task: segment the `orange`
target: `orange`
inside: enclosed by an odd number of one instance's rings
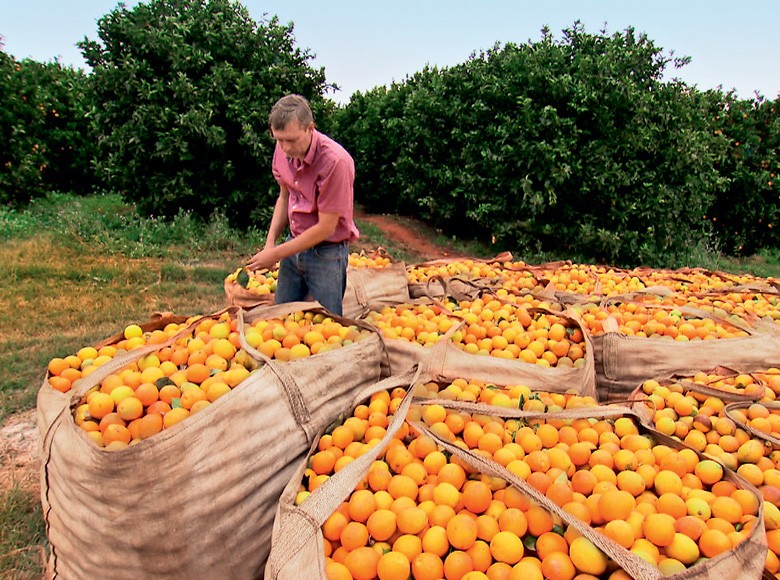
[[[738,524],[743,516],[742,507],[736,500],[731,497],[716,497],[711,505],[712,517],[723,519],[732,524]]]
[[[569,554],[572,562],[576,569],[584,573],[593,575],[598,577],[606,571],[608,561],[606,555],[588,539],[581,536],[573,540],[569,549]]]
[[[366,546],[369,540],[369,534],[365,525],[359,522],[352,521],[348,521],[341,531],[339,538],[341,543],[344,548],[350,551],[354,550],[360,547]]]
[[[456,550],[448,554],[444,560],[443,569],[444,577],[448,580],[460,579],[467,574],[474,571],[474,565],[471,556],[466,552]]]
[[[398,537],[393,544],[392,550],[404,554],[409,561],[412,563],[418,554],[422,553],[422,540],[416,535],[405,534]]]
[[[181,407],[177,407],[172,409],[165,414],[163,418],[163,425],[165,429],[171,428],[172,427],[181,421],[185,419],[190,416],[190,411]]]
[[[433,525],[426,530],[422,537],[422,547],[423,551],[433,553],[443,557],[450,551],[450,545],[447,537],[447,533],[444,527],[437,525]]]
[[[367,489],[353,491],[348,503],[349,508],[348,511],[351,520],[365,523],[369,517],[376,509],[376,501],[373,492]]]
[[[619,490],[612,490],[602,494],[598,504],[599,512],[606,522],[619,519],[626,520],[636,505],[636,501],[633,495],[627,491]]]
[[[325,565],[326,575],[329,580],[352,580],[353,576],[347,567],[343,563],[328,559]]]
[[[101,419],[114,410],[114,399],[108,394],[100,392],[94,392],[87,400],[89,408],[89,414],[95,419]]]
[[[528,510],[526,514],[528,525],[528,531],[533,535],[537,537],[544,533],[552,530],[554,526],[554,521],[552,515],[542,507],[534,505],[532,505]]]
[[[514,533],[507,531],[500,531],[490,540],[490,552],[493,558],[497,561],[513,565],[520,561],[524,554],[524,547],[521,539]]]
[[[321,528],[324,538],[331,541],[340,541],[341,534],[348,521],[346,515],[340,511],[337,510],[326,519]]]
[[[603,533],[608,537],[623,547],[629,549],[633,544],[636,539],[634,529],[628,521],[618,519],[610,521],[604,526]]]
[[[678,494],[672,493],[664,493],[659,496],[656,502],[656,511],[659,513],[664,513],[670,515],[676,519],[683,517],[688,514],[688,508],[684,500]]]
[[[508,531],[520,537],[524,536],[528,529],[528,519],[525,512],[517,508],[507,508],[498,516],[498,526],[500,531]],[[537,521],[543,516],[534,512],[534,514],[528,514],[534,516]],[[546,521],[544,526],[540,522],[536,526],[540,529],[546,528]]]
[[[541,561],[541,570],[545,578],[552,580],[573,580],[576,574],[576,569],[568,554],[560,553],[555,552]]]
[[[118,414],[124,421],[131,421],[139,418],[143,415],[144,407],[141,401],[134,396],[130,396],[120,401],[116,408]]]
[[[103,441],[106,446],[113,442],[121,442],[127,444],[131,441],[131,434],[128,428],[122,424],[118,423],[113,423],[108,425],[102,435]]]
[[[411,570],[411,564],[404,554],[398,552],[390,551],[381,556],[377,564],[377,575],[380,580],[396,580],[400,578],[404,579],[409,577]]]
[[[550,532],[546,532],[539,536],[536,541],[536,553],[537,557],[543,560],[546,556],[554,552],[568,552],[569,548],[568,543],[564,537],[552,531]]]
[[[163,427],[163,415],[156,413],[144,415],[139,421],[138,432],[140,439],[146,439],[161,431]]]
[[[462,490],[461,495],[464,507],[474,514],[480,514],[485,512],[489,506],[493,498],[492,493],[489,486],[480,481],[470,480],[465,483]]]
[[[354,580],[370,580],[376,577],[380,553],[370,547],[365,546],[361,546],[349,552],[345,557],[344,564],[348,569]]]
[[[673,541],[676,533],[675,526],[675,518],[667,514],[659,513],[651,513],[646,516],[642,525],[644,537],[656,546],[662,547],[669,546]]]
[[[426,512],[419,507],[415,506],[403,509],[398,512],[396,518],[396,522],[397,528],[400,532],[410,534],[418,534],[424,530],[428,524],[428,517]]]
[[[702,533],[698,541],[698,545],[702,555],[709,558],[712,558],[725,551],[732,550],[731,542],[726,534],[719,530],[709,529],[705,529]]]
[[[444,565],[441,558],[435,554],[424,552],[419,554],[412,560],[411,565],[412,576],[417,580],[438,580],[444,577]]]
[[[453,548],[460,550],[467,550],[473,545],[477,538],[478,529],[476,520],[470,515],[463,513],[454,515],[447,523],[446,528],[448,541]]]

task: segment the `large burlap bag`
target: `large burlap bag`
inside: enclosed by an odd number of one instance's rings
[[[404,422],[413,398],[413,387],[421,377],[420,368],[415,366],[399,374],[391,376],[359,392],[345,410],[351,410],[374,393],[399,387],[407,388],[407,394],[386,429],[386,435],[381,442],[348,464],[314,491],[301,505],[295,507],[295,500],[300,482],[307,467],[306,459],[299,464],[280,497],[274,522],[271,549],[264,574],[267,580],[304,578],[326,580],[323,537],[320,530],[321,526],[340,504],[354,489],[356,484],[367,472],[372,462],[383,453]],[[316,442],[310,450],[310,455],[315,450]]]
[[[344,316],[351,318],[361,318],[371,309],[409,300],[409,294],[406,268],[403,262],[395,262],[383,268],[355,268],[351,266],[347,268],[347,285],[342,304]]]
[[[342,349],[281,364],[271,360],[206,409],[140,443],[112,453],[96,446],[74,422],[70,411],[91,387],[99,384],[103,378],[169,343],[142,347],[115,358],[84,379],[69,397],[50,397],[47,384],[39,391],[39,415],[42,429],[41,480],[42,508],[51,549],[47,572],[50,577],[67,578],[261,578],[270,545],[272,523],[279,496],[315,438],[354,398],[354,393],[377,382],[386,368],[384,345],[376,334],[372,334]]]
[[[759,400],[762,396],[756,393],[752,395],[729,391],[687,380],[685,375],[675,373],[664,377],[652,377],[660,386],[668,386],[678,383],[682,385],[684,393],[692,393],[705,397],[713,397],[719,399],[725,403],[739,403],[748,405]],[[654,409],[653,404],[634,405],[634,409],[644,424],[653,429]],[[735,377],[744,373],[725,367],[720,366],[704,371],[709,375],[714,375],[720,378]],[[633,390],[628,398],[629,402],[639,401],[641,402],[649,400],[643,389],[642,383]]]
[[[679,373],[688,373],[720,365],[750,371],[780,364],[780,337],[746,324],[740,324],[732,317],[726,319],[698,309],[681,306],[677,308],[684,314],[710,318],[731,325],[737,325],[749,335],[747,337],[683,342],[667,339],[653,339],[627,336],[619,332],[614,318],[609,317],[604,322],[604,334],[592,337],[591,341],[594,349],[596,377],[599,400],[603,402],[626,399],[639,383],[652,378]]]
[[[248,310],[257,306],[272,304],[274,303],[274,294],[259,294],[248,289],[233,281],[224,281],[224,287],[226,298],[226,305],[243,308]]]
[[[461,262],[465,259],[455,258],[442,258],[428,261],[409,266],[408,270],[412,272],[416,270],[425,271],[430,269],[430,277],[445,278],[452,284],[452,288],[465,294],[478,290],[492,292],[502,287],[503,280],[499,277],[476,277],[463,273],[459,273],[459,269],[454,266],[454,262]],[[445,295],[447,288],[431,288],[429,278],[418,282],[409,282],[408,289],[410,298],[414,299],[432,295],[439,297]],[[492,258],[485,259],[467,258],[471,263],[478,264],[494,265],[503,268],[505,263],[510,262],[514,258],[510,252],[504,252]]]
[[[559,393],[572,389],[581,394],[596,397],[596,383],[594,349],[579,317],[574,312],[556,312],[542,308],[531,308],[536,313],[554,315],[566,319],[582,331],[585,341],[584,365],[577,367],[545,367],[515,359],[511,360],[467,353],[449,339],[460,327],[456,324],[432,346],[428,347],[402,339],[384,339],[390,360],[391,371],[395,373],[415,364],[420,364],[426,373],[436,380],[448,377],[461,377],[499,384],[524,384],[535,390]]]
[[[725,578],[758,579],[763,577],[767,548],[763,514],[763,506],[760,501],[756,523],[746,539],[731,550],[724,552],[713,558],[704,560],[680,573],[665,576],[657,568],[562,509],[528,483],[493,460],[445,441],[420,422],[412,424],[416,430],[429,436],[448,452],[475,468],[481,473],[502,479],[518,489],[525,495],[575,529],[589,540],[632,577],[638,580],[658,580],[662,578],[671,578],[679,580],[721,580]],[[651,435],[657,443],[676,449],[690,448],[679,441],[643,426],[639,417],[629,408],[617,406],[573,409],[552,413],[537,413],[503,409],[497,414],[505,418],[522,418],[529,421],[536,419],[558,419],[635,417],[641,433]],[[724,479],[733,483],[739,488],[749,490],[759,501],[761,496],[757,489],[733,471],[724,468]],[[461,409],[472,408],[474,413],[490,412],[489,406],[436,400],[431,401],[449,408]],[[703,454],[696,452],[700,459],[707,458]]]
[[[326,580],[321,526],[365,477],[372,462],[381,455],[400,427],[409,403],[408,397],[397,411],[382,442],[332,476],[299,506],[294,506],[295,497],[306,465],[302,464],[283,493],[274,527],[272,550],[266,570],[266,577],[273,580],[302,577],[314,580]],[[634,578],[644,580],[658,580],[664,576],[658,569],[562,509],[529,484],[493,460],[462,448],[441,438],[423,423],[411,422],[414,430],[431,438],[445,451],[481,473],[504,480],[587,538]],[[727,577],[750,579],[761,578],[767,548],[761,508],[759,508],[758,521],[748,538],[734,548],[671,577],[676,579],[717,580]],[[539,413],[502,409],[497,413],[497,408],[487,405],[438,400],[424,401],[469,413],[491,414],[527,420],[542,419],[613,418],[635,416],[630,409],[623,407],[599,407],[575,409],[553,413]],[[723,477],[759,497],[759,491],[731,471],[726,469]],[[678,449],[686,447],[679,442],[649,429],[643,429],[660,443]],[[376,387],[389,388],[404,384],[409,374]],[[411,384],[418,380],[413,376]]]

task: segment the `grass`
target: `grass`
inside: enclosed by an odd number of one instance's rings
[[[115,334],[129,324],[146,322],[154,311],[169,311],[183,315],[207,314],[225,306],[223,278],[244,262],[264,240],[261,232],[238,233],[230,229],[224,216],[217,215],[205,226],[183,211],[171,221],[141,218],[116,196],[73,197],[65,195],[53,195],[20,212],[0,208],[0,424],[17,412],[33,409],[48,361],[55,356],[65,356]],[[14,484],[8,489],[0,488],[0,578],[40,578],[46,541],[37,493]],[[689,265],[740,273],[780,277],[780,252],[769,253],[747,260],[732,260],[705,252],[691,253]],[[415,264],[420,257],[399,248],[375,226],[360,221],[364,249],[382,246],[396,258]],[[432,238],[467,255],[485,258],[496,254],[491,248],[448,238]],[[546,261],[552,257],[515,257],[533,264]],[[2,463],[12,459],[0,455]]]

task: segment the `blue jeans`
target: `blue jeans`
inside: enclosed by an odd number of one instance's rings
[[[325,243],[283,259],[280,263],[275,298],[275,303],[282,303],[305,300],[309,295],[328,310],[338,315],[342,315],[342,303],[346,287],[346,269],[348,261],[348,242],[340,243]]]

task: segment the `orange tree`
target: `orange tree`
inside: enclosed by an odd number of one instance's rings
[[[295,48],[291,25],[279,25],[276,17],[256,23],[243,5],[229,0],[152,0],[129,9],[122,4],[98,21],[99,40],[85,40],[79,44],[92,71],[90,79],[97,105],[93,114],[101,148],[95,164],[109,189],[121,193],[145,214],[173,216],[183,207],[206,219],[216,210],[225,210],[234,225],[254,224],[264,210],[269,211],[277,192],[268,166],[273,147],[267,128],[267,115],[273,103],[287,92],[296,92],[311,99],[318,121],[324,118],[325,71],[309,67],[310,52]]]
[[[90,104],[84,72],[61,66],[57,61],[44,64],[28,59],[18,61],[0,50],[0,204],[21,206],[51,190],[84,193],[90,191],[94,182],[91,161],[94,150],[86,113]]]
[[[770,101],[760,96],[747,100],[738,100],[731,92],[716,99],[711,110],[714,132],[722,141],[723,151],[718,164],[719,170],[728,179],[719,192],[708,217],[712,222],[722,248],[726,253],[749,255],[762,248],[780,248],[780,202],[778,178],[780,171],[780,98]]]
[[[520,251],[549,251],[624,264],[666,265],[695,243],[710,243],[711,222],[703,219],[724,179],[714,165],[717,158],[716,138],[691,89],[682,83],[662,80],[667,66],[682,66],[688,61],[664,56],[651,40],[630,28],[619,34],[587,34],[578,22],[557,42],[546,29],[540,42],[518,45],[510,43],[473,56],[463,64],[446,69],[428,68],[410,77],[405,83],[355,97],[337,114],[340,140],[360,153],[355,191],[359,199],[396,199],[396,210],[411,211],[448,232],[477,236]],[[375,127],[373,138],[361,133],[363,127]]]

